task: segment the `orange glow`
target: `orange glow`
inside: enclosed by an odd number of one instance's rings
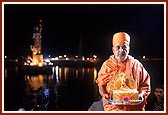
[[[38,66],[41,67],[44,65],[41,63],[39,63]]]

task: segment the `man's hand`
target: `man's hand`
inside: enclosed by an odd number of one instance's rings
[[[102,97],[103,104],[109,104],[110,96],[109,94],[103,94]]]
[[[141,92],[139,95],[139,100],[143,101],[144,100],[144,96]]]

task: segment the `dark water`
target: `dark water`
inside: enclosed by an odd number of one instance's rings
[[[53,69],[53,73],[50,75],[38,74],[40,75],[26,75],[19,71],[19,70],[18,66],[6,66],[4,69],[4,110],[7,111],[16,111],[20,108],[25,107],[25,99],[32,94],[32,91],[39,91],[40,88],[44,89],[41,91],[49,91],[49,97],[47,106],[47,110],[50,111],[87,111],[89,107],[92,103],[93,102],[99,98],[98,89],[97,84],[96,86],[95,79],[97,78],[97,74],[99,69],[96,67],[83,68],[81,67],[64,67],[54,66]],[[151,76],[151,81],[152,91],[156,85],[157,84],[164,83],[164,64],[163,60],[159,61],[144,61],[142,62],[147,70]]]
[[[27,97],[31,94],[32,90],[35,91],[39,91],[40,88],[45,88],[51,92],[49,93],[53,95],[50,95],[50,99],[51,100],[48,105],[48,109],[46,110],[62,110],[67,111],[65,110],[72,111],[84,111],[88,109],[92,102],[98,98],[98,94],[97,85],[95,84],[95,80],[97,76],[97,69],[93,67],[91,68],[85,68],[79,67],[81,68],[69,67],[62,67],[54,66],[53,69],[53,74],[51,75],[46,75],[42,74],[36,75],[28,75],[22,74],[19,70],[17,66],[7,66],[9,67],[5,67],[4,78],[4,110],[7,111],[15,111],[24,106],[25,98],[26,97]]]

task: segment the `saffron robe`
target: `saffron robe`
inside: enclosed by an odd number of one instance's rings
[[[147,104],[146,99],[150,93],[151,89],[150,82],[150,76],[143,66],[138,60],[133,57],[129,55],[128,56],[126,60],[127,61],[122,62],[118,62],[114,57],[114,55],[111,55],[109,59],[104,62],[98,73],[98,77],[96,81],[96,83],[100,86],[105,86],[106,88],[107,93],[111,94],[112,92],[109,87],[108,84],[112,77],[113,77],[117,74],[116,73],[124,72],[128,75],[133,76],[134,80],[136,81],[137,87],[138,92],[141,93],[143,92],[144,94],[144,100],[141,104],[137,105],[121,105],[105,104],[103,101],[104,110],[107,111],[141,111],[145,110],[145,105]]]

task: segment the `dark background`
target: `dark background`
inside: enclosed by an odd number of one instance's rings
[[[42,44],[42,51],[45,56],[51,55],[52,57],[65,54],[70,55],[78,55],[80,50],[84,56],[89,56],[95,54],[99,57],[103,59],[108,58],[111,53],[111,42],[112,34],[118,31],[125,31],[129,33],[131,37],[131,49],[130,54],[136,57],[146,55],[146,57],[155,57],[164,58],[164,4],[4,4],[4,54],[11,58],[16,58],[20,56],[26,56],[30,54],[30,45],[32,44],[33,28],[37,23],[39,19],[43,19]]]

